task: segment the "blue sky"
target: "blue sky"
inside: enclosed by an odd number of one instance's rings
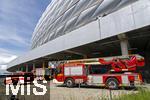
[[[0,0],[0,66],[2,69],[5,68],[5,64],[9,62],[9,61],[26,52],[30,50],[30,47],[31,37],[35,27],[39,19],[46,8],[51,1],[52,0]]]

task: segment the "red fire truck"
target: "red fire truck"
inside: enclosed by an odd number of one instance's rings
[[[25,85],[27,83],[32,83],[34,79],[34,77],[33,73],[29,72],[24,72],[18,71],[20,72],[15,72],[10,75],[7,75],[5,81],[4,79],[4,84],[12,84],[16,85],[17,83],[20,84],[17,82],[24,81]]]
[[[133,55],[131,56],[121,56],[115,57],[99,58],[89,59],[75,60],[67,61],[63,64],[60,65],[56,68],[55,79],[53,79],[53,83],[58,84],[63,84],[67,86],[68,87],[74,87],[75,85],[82,84],[89,85],[104,86],[111,89],[117,89],[120,87],[126,86],[127,87],[134,87],[137,85],[141,85],[143,82],[142,77],[140,73],[136,72],[137,67],[145,66],[144,65],[144,58],[138,55]]]

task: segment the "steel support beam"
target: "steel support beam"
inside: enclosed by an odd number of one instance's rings
[[[26,72],[28,72],[28,67],[29,67],[27,63],[26,65]]]
[[[35,68],[35,63],[33,63],[33,70],[35,70],[36,66]]]
[[[44,79],[45,71],[45,63],[44,60],[42,65],[43,69],[43,77]]]

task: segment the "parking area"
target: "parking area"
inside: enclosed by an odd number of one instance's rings
[[[85,86],[81,86],[80,88],[78,87],[73,88],[69,88],[62,86],[58,86],[54,84],[51,81],[50,84],[50,100],[100,100],[106,98],[104,99],[109,99],[111,94],[113,98],[124,94],[130,94],[139,92],[136,90],[128,89],[129,90],[125,89],[127,90],[122,89],[118,90],[113,90],[111,91],[107,89],[101,87],[87,86],[89,87]]]

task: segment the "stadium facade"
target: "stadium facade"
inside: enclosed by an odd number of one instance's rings
[[[146,64],[145,69],[143,72],[146,78],[144,79],[150,79],[150,36],[150,0],[53,0],[49,5],[41,17],[33,33],[32,38],[32,46],[30,51],[24,55],[19,57],[13,61],[8,64],[8,71],[15,71],[21,67],[19,66],[25,66],[26,71],[31,71],[32,67],[42,66],[43,62],[46,62],[46,66],[48,61],[57,60],[75,59],[82,58],[88,58],[109,56],[126,55],[136,53],[144,56],[146,60]],[[30,67],[31,69],[27,69]]]
[[[99,17],[102,17],[115,11],[133,2],[138,1],[136,0],[53,0],[51,4],[48,6],[46,10],[43,14],[33,33],[32,42],[32,48],[35,48],[46,43],[47,42],[52,40],[58,37],[68,33],[89,23],[95,20]],[[83,34],[85,34],[84,32]]]

